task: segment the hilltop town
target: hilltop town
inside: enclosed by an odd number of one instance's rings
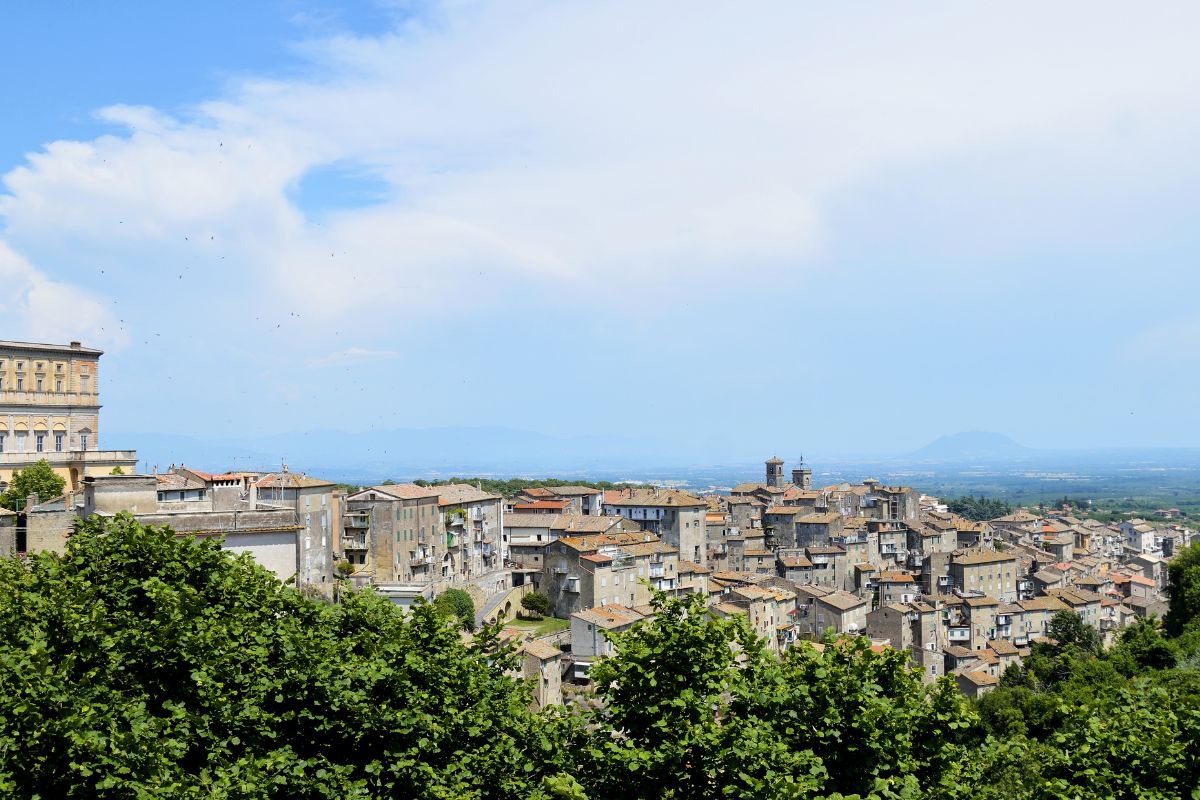
[[[63,479],[61,496],[23,498],[16,511],[0,511],[0,546],[6,554],[63,550],[78,520],[127,512],[142,524],[169,527],[179,536],[221,538],[225,549],[249,553],[263,566],[312,596],[335,600],[342,587],[370,588],[404,608],[457,588],[472,597],[479,622],[514,620],[527,594],[544,595],[549,616],[561,623],[508,628],[508,635],[521,640],[528,674],[536,677],[536,700],[545,706],[563,702],[564,686],[587,685],[592,664],[611,651],[603,632],[626,630],[653,614],[652,594],[700,595],[712,616],[741,616],[776,651],[832,635],[867,636],[873,646],[905,651],[927,683],[947,674],[971,698],[988,693],[1008,668],[1021,663],[1057,613],[1069,610],[1108,643],[1127,625],[1166,613],[1166,564],[1197,532],[1172,521],[1136,519],[1108,525],[1068,513],[1019,511],[988,521],[967,520],[908,487],[884,485],[874,480],[815,487],[812,468],[800,462],[786,478],[782,459],[766,460],[763,481],[738,484],[729,493],[700,496],[675,488],[643,486],[604,490],[583,486],[527,487],[509,498],[466,483],[427,485],[393,483],[350,490],[317,476],[292,472],[216,471],[180,465],[146,475],[135,472],[136,450],[100,450],[98,369],[101,352],[73,343],[64,346],[3,342],[0,351],[0,482],[43,460]]]

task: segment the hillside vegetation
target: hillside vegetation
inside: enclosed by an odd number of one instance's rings
[[[420,604],[409,615],[370,593],[352,593],[338,606],[307,599],[243,556],[234,557],[210,541],[181,538],[123,517],[85,522],[65,552],[0,563],[0,796],[56,798],[515,798],[993,798],[1191,798],[1200,793],[1200,629],[1200,549],[1187,550],[1171,567],[1175,587],[1169,639],[1149,624],[1132,628],[1110,652],[1067,617],[1055,620],[1056,636],[978,706],[963,698],[947,679],[925,688],[899,651],[874,652],[862,638],[796,647],[778,659],[738,620],[711,618],[699,599],[656,598],[657,618],[615,638],[616,654],[593,667],[599,702],[535,712],[511,650],[490,626],[466,640],[454,612]]]

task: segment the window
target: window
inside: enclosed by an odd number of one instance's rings
[[[64,440],[64,436],[60,433],[55,433],[55,452],[62,452],[63,448]]]
[[[43,379],[39,377],[36,380],[36,391],[41,392],[43,391]]]
[[[0,453],[4,453],[4,447],[5,435],[4,433],[0,433]]]
[[[23,383],[23,377],[18,376],[16,380],[16,387],[17,391],[23,391],[24,386]]]
[[[45,438],[44,434],[39,433],[35,435],[35,446],[36,452],[44,452]]]
[[[55,393],[61,393],[63,384],[61,379],[56,379],[55,384]]]
[[[80,450],[88,450],[88,434],[80,434]]]

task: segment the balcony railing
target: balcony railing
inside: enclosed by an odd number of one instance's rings
[[[365,537],[347,536],[342,538],[342,545],[344,550],[364,550],[369,549]]]
[[[0,454],[0,465],[21,465],[45,458],[51,464],[65,464],[74,462],[97,463],[137,462],[137,450],[72,450],[56,451],[52,449],[38,453],[29,448],[24,452],[12,452],[6,447],[6,451]]]
[[[370,528],[370,514],[353,514],[344,516],[344,527],[349,528]]]

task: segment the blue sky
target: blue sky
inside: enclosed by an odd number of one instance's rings
[[[901,452],[953,431],[987,428],[1039,447],[1200,445],[1200,320],[1196,230],[1200,65],[1190,38],[1200,10],[1183,2],[1139,10],[1120,3],[1010,4],[990,10],[943,2],[874,10],[796,2],[764,3],[755,15],[676,3],[305,3],[19,5],[4,10],[0,33],[0,99],[10,115],[0,127],[0,275],[12,289],[0,301],[4,338],[81,339],[105,348],[106,445],[124,446],[119,433],[176,431],[206,437],[319,429],[500,425],[554,434],[623,435],[707,445],[713,459],[749,458],[764,452]]]

